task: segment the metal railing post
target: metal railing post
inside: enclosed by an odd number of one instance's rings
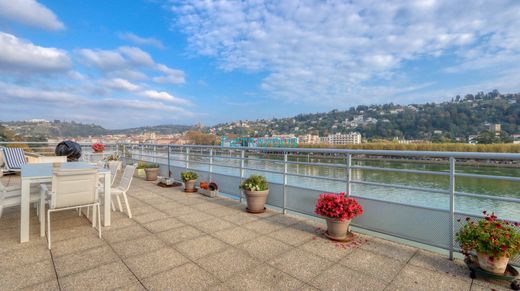
[[[209,153],[209,170],[208,168],[209,174],[209,180],[211,183],[212,179],[213,165],[213,148],[210,148]]]
[[[153,158],[153,162],[156,163],[157,163],[157,147],[155,144],[153,147],[153,154],[154,152]]]
[[[142,143],[141,148],[140,160],[143,161],[144,149],[144,143],[143,145]]]
[[[347,197],[351,195],[351,189],[352,185],[351,181],[352,171],[351,166],[352,168],[352,154],[347,154],[346,169],[346,176],[347,174],[346,181],[346,195]]]
[[[168,177],[171,178],[171,172],[170,157],[170,145],[167,145],[167,156],[168,172]]]
[[[190,148],[188,147],[186,147],[185,162],[185,168],[188,169],[189,169],[189,160]]]
[[[449,254],[449,259],[452,260],[454,259],[454,245],[455,223],[455,167],[456,161],[454,157],[450,157],[449,159],[450,167],[450,179],[449,183],[450,201],[450,242],[449,247],[450,245]]]
[[[283,214],[287,214],[287,193],[288,175],[287,177],[288,169],[288,165],[287,160],[288,162],[288,155],[286,151],[284,154],[284,162],[283,181]]]
[[[240,168],[240,183],[241,185],[244,178],[245,156],[245,151],[243,150],[241,150]],[[241,190],[240,192],[240,203],[244,202],[243,201],[243,194]]]

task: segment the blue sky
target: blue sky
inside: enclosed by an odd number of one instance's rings
[[[153,1],[149,0],[71,1],[0,0],[0,120],[18,120],[34,118],[71,120],[99,124],[108,128],[118,128],[159,124],[192,124],[198,122],[209,125],[224,121],[292,116],[301,113],[346,109],[353,105],[391,102],[405,104],[447,100],[456,95],[498,89],[502,92],[520,91],[520,31],[520,1],[345,1],[297,0],[275,1],[264,0],[236,1]]]

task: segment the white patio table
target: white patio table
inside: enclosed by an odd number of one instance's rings
[[[52,182],[53,167],[53,163],[43,163],[39,164],[26,164],[21,166],[21,217],[20,238],[20,242],[29,242],[30,212],[30,194],[31,184],[35,184],[48,183]],[[103,226],[110,226],[111,222],[111,177],[109,169],[104,169],[99,171],[100,176],[104,177],[104,205],[103,207],[104,215]],[[74,169],[95,168],[95,165],[83,162],[72,162],[68,163],[62,163],[58,166],[62,169]]]

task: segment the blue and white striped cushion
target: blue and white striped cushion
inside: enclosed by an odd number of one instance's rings
[[[4,160],[7,169],[10,170],[20,170],[22,165],[26,164],[26,160],[23,149],[19,148],[3,148]]]

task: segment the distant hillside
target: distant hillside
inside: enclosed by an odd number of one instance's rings
[[[487,93],[469,94],[463,97],[457,96],[448,102],[404,105],[389,104],[351,107],[347,110],[333,110],[327,113],[301,114],[294,117],[264,120],[248,121],[238,121],[215,125],[212,129],[217,135],[228,134],[236,134],[242,136],[259,136],[281,134],[316,134],[323,136],[339,132],[344,133],[354,131],[360,132],[364,138],[373,139],[391,139],[395,137],[410,139],[424,139],[442,142],[465,140],[468,136],[477,134],[488,129],[490,124],[499,123],[506,134],[520,133],[520,93],[512,94],[501,94],[497,90]]]
[[[182,133],[188,130],[193,128],[193,126],[187,125],[158,125],[156,126],[150,126],[134,128],[125,129],[117,130],[110,130],[111,134],[139,134],[145,132],[155,132],[159,134],[171,134]]]
[[[164,125],[114,130],[109,130],[94,124],[86,124],[74,122],[68,122],[56,120],[51,122],[45,121],[27,121],[5,122],[1,122],[0,134],[4,131],[10,131],[9,137],[17,136],[21,139],[29,140],[33,141],[38,140],[44,140],[55,137],[80,137],[95,136],[111,134],[140,134],[144,132],[156,132],[160,134],[170,134],[181,133],[194,127],[183,125]]]

